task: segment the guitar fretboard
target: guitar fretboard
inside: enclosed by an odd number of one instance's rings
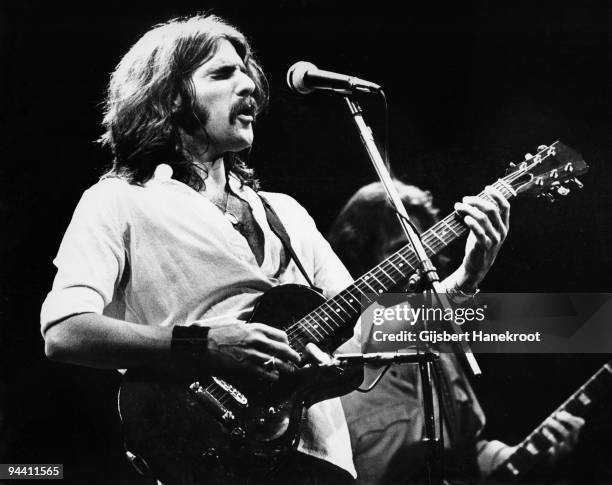
[[[289,343],[295,350],[302,351],[307,343],[321,344],[332,339],[352,325],[364,310],[362,304],[369,305],[376,300],[376,295],[381,295],[403,283],[416,271],[419,263],[412,244],[408,244],[359,278],[351,285],[307,315],[287,328]],[[435,256],[455,240],[466,233],[467,229],[458,213],[452,212],[421,235],[422,242],[428,257]],[[502,178],[493,184],[508,200],[515,194],[510,185]],[[477,197],[489,200],[493,200],[482,191]]]
[[[514,453],[505,461],[497,467],[493,475],[494,480],[507,481],[516,481],[538,463],[552,445],[551,441],[543,434],[544,421],[519,445]],[[584,417],[595,400],[602,397],[612,386],[612,360],[606,364],[557,409],[551,416],[560,411],[566,411],[576,416]]]

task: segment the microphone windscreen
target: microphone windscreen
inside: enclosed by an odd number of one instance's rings
[[[290,67],[287,73],[287,83],[290,89],[301,94],[307,94],[313,91],[313,89],[307,87],[304,81],[304,77],[309,70],[315,70],[317,69],[315,65],[309,62],[302,61],[298,61]]]

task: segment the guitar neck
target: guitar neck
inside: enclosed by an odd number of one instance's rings
[[[514,453],[505,461],[497,467],[493,475],[496,480],[516,480],[534,467],[540,461],[552,444],[550,440],[543,434],[544,422],[542,422],[524,441],[520,443]],[[560,411],[566,411],[576,416],[582,417],[586,415],[594,401],[602,397],[608,389],[612,388],[612,360],[600,369],[581,387],[550,415],[553,416]]]
[[[351,285],[292,325],[287,329],[290,345],[297,350],[302,350],[307,343],[312,342],[319,345],[335,340],[352,326],[363,310],[362,303],[371,304],[376,300],[376,296],[386,293],[406,281],[416,270],[419,264],[416,254],[411,244],[408,244],[360,277]],[[428,257],[435,256],[454,241],[468,232],[458,212],[452,212],[421,235],[421,240]],[[509,200],[516,192],[501,178],[493,185]],[[493,200],[482,191],[477,197],[489,200]]]

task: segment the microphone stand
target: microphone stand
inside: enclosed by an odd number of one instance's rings
[[[361,108],[358,103],[347,95],[344,97],[365,148],[395,210],[399,221],[408,240],[415,252],[419,264],[418,271],[429,289],[429,296],[437,302],[439,306],[445,310],[451,308],[446,293],[441,289],[439,277],[433,264],[427,255],[420,239],[410,223],[410,219],[389,173],[374,141],[372,131],[364,121]],[[425,425],[425,434],[422,440],[426,445],[427,452],[426,469],[429,483],[439,485],[443,484],[442,437],[438,433],[436,426],[435,412],[433,404],[434,388],[434,361],[439,357],[426,347],[424,352],[420,352],[418,362],[422,386],[422,394]],[[466,341],[460,340],[459,344],[460,354],[464,355],[468,365],[475,376],[482,372]],[[454,332],[461,334],[461,330],[455,323],[450,322]]]

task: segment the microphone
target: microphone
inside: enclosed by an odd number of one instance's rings
[[[352,94],[356,92],[369,93],[376,93],[381,91],[381,87],[374,83],[354,77],[318,69],[314,64],[303,61],[298,61],[287,71],[287,85],[294,91],[301,94],[308,94],[316,90],[329,90],[341,94]]]

